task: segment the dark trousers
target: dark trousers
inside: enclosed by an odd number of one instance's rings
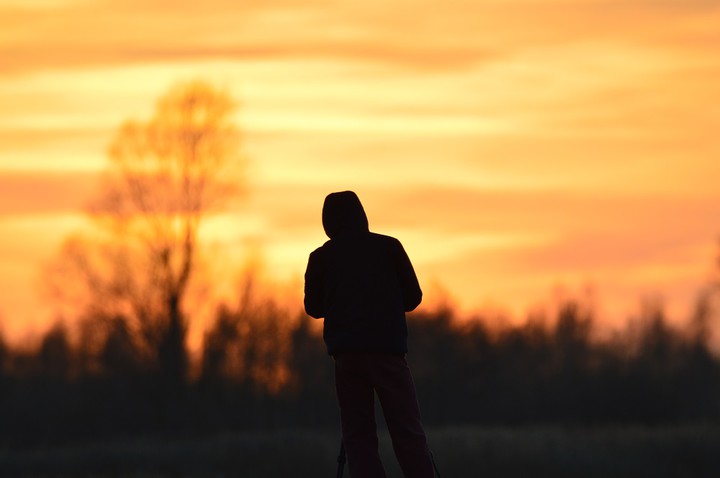
[[[405,478],[433,478],[433,467],[422,423],[413,380],[407,362],[403,356],[368,353],[339,354],[335,359],[336,390],[341,414],[342,432],[351,478],[385,478],[386,474],[379,456],[374,407],[374,393],[377,393],[389,431],[396,456]]]

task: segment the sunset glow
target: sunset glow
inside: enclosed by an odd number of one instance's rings
[[[365,205],[372,231],[398,236],[414,261],[422,285],[440,284],[465,311],[499,307],[519,317],[550,298],[558,286],[576,292],[592,286],[604,320],[622,320],[638,309],[641,298],[661,296],[677,316],[690,310],[696,293],[713,275],[720,224],[720,136],[720,5],[707,1],[493,0],[436,2],[423,0],[332,2],[275,0],[180,2],[161,0],[0,0],[0,325],[7,337],[19,338],[54,319],[39,289],[44,264],[53,258],[64,238],[84,225],[84,212],[108,163],[107,148],[117,128],[127,119],[149,117],[157,98],[176,82],[199,78],[226,89],[239,102],[237,124],[243,132],[247,165],[245,194],[231,209],[209,220],[202,235],[216,255],[231,258],[215,279],[222,283],[237,277],[250,245],[260,252],[268,274],[278,281],[300,283],[309,252],[326,240],[320,222],[321,201],[331,191],[354,189]]]

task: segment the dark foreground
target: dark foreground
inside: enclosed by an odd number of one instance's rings
[[[566,429],[554,427],[509,428],[453,427],[427,430],[442,477],[571,477],[575,478],[590,477],[720,477],[720,426],[686,425],[654,428],[637,427],[580,429]],[[45,477],[211,477],[276,478],[288,476],[305,477],[335,477],[339,437],[335,430],[288,430],[256,433],[242,432],[200,437],[147,437],[110,442],[61,446],[30,450],[0,450],[0,476]],[[390,477],[402,477],[393,459],[389,438],[385,434],[381,438],[382,454]]]

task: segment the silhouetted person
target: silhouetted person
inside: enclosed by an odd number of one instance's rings
[[[400,242],[394,238],[370,232],[365,212],[356,194],[350,191],[329,194],[325,199],[322,215],[323,226],[330,240],[311,253],[305,276],[305,310],[311,317],[325,319],[323,335],[328,352],[335,360],[336,391],[341,415],[343,439],[352,478],[385,478],[385,472],[379,456],[374,407],[376,392],[382,407],[396,456],[406,478],[433,478],[433,468],[422,424],[413,380],[405,358],[407,351],[407,329],[405,313],[416,308],[422,300],[422,292],[411,263]]]

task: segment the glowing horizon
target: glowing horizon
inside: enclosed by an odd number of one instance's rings
[[[36,292],[43,263],[54,256],[62,239],[82,225],[83,212],[107,163],[105,151],[117,127],[128,118],[148,118],[157,98],[176,82],[199,78],[227,89],[240,103],[237,117],[249,162],[246,198],[223,215],[210,219],[205,238],[240,263],[248,243],[261,250],[269,275],[280,281],[300,281],[308,253],[325,240],[319,220],[323,197],[333,190],[354,189],[366,206],[372,230],[397,236],[408,250],[426,289],[439,282],[466,311],[498,306],[519,315],[545,301],[559,284],[573,291],[592,284],[608,321],[632,315],[642,297],[662,295],[675,315],[689,312],[695,294],[712,275],[720,222],[718,113],[710,106],[719,101],[720,8],[708,2],[499,1],[461,2],[321,2],[250,1],[239,6],[219,0],[177,6],[166,1],[41,0],[0,2],[0,218],[0,323],[5,334],[16,338],[54,319]]]

